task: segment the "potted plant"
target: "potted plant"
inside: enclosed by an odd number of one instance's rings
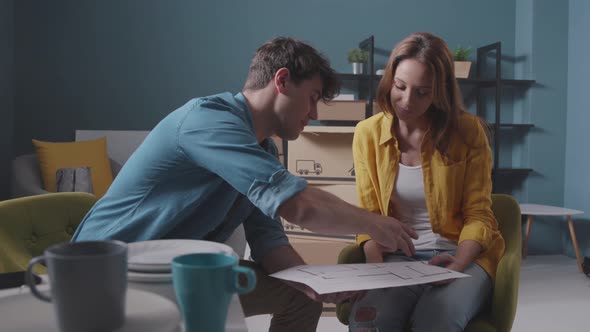
[[[368,52],[363,50],[359,48],[353,48],[355,49],[351,49],[348,53],[348,62],[352,64],[353,66],[353,74],[362,74],[363,72],[363,64],[367,62],[368,60]]]
[[[464,47],[458,46],[453,52],[454,65],[455,69],[455,74],[456,78],[468,78],[470,70],[471,65],[471,61],[467,61],[472,50],[470,47]]]

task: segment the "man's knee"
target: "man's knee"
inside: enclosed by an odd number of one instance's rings
[[[287,305],[277,312],[274,313],[269,332],[280,331],[284,331],[311,332],[316,330],[322,311],[322,304],[311,299],[304,294],[292,288],[289,295],[290,300]]]
[[[308,315],[313,316],[317,316],[317,317],[321,316],[322,311],[323,307],[323,304],[312,299],[303,293],[294,289],[292,290],[294,291],[293,308],[297,310],[305,311]]]
[[[354,312],[354,320],[357,322],[361,322],[363,323],[368,322],[372,322],[376,319],[377,315],[377,310],[375,307],[369,306],[365,306],[358,308],[359,309]]]

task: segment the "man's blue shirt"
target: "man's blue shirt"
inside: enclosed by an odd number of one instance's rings
[[[221,242],[226,240],[242,222],[254,260],[259,260],[271,249],[289,243],[278,219],[278,208],[287,200],[306,187],[306,181],[289,173],[279,162],[277,149],[271,139],[257,143],[252,116],[243,94],[224,93],[212,96],[194,99],[165,117],[150,133],[125,164],[106,194],[88,213],[76,231],[72,241],[104,239],[114,239],[130,242],[164,238],[204,239]]]

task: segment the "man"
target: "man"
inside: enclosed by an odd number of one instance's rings
[[[289,38],[276,38],[260,47],[253,58],[243,92],[233,95],[229,93],[194,99],[170,114],[157,125],[126,163],[106,194],[89,212],[74,235],[74,241],[97,239],[116,239],[128,242],[165,238],[190,238],[223,242],[242,222],[254,262],[241,262],[256,270],[258,282],[254,292],[240,297],[246,316],[273,312],[270,331],[314,331],[321,313],[321,301],[338,302],[350,295],[346,293],[319,295],[304,285],[288,284],[267,276],[271,273],[305,263],[289,244],[278,217],[311,230],[342,234],[361,233],[370,234],[375,241],[392,250],[401,249],[409,255],[414,251],[411,238],[417,236],[411,229],[391,218],[373,214],[353,206],[324,191],[308,187],[306,181],[289,173],[278,161],[276,147],[269,136],[275,135],[288,140],[296,139],[310,119],[317,119],[317,104],[320,99],[330,100],[339,92],[339,84],[327,60],[308,44]]]

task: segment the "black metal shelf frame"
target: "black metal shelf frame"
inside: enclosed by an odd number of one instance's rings
[[[529,129],[535,126],[532,124],[523,124],[501,123],[501,110],[502,86],[508,86],[528,88],[534,84],[536,80],[510,79],[505,79],[501,77],[502,62],[501,64],[502,51],[501,42],[496,42],[491,44],[477,48],[476,69],[476,74],[474,79],[458,79],[458,83],[469,84],[476,84],[475,89],[486,88],[495,88],[495,101],[494,122],[490,124],[493,135],[493,164],[492,181],[495,188],[499,175],[512,174],[527,176],[533,170],[529,168],[502,168],[499,166],[500,160],[500,129]],[[494,52],[495,68],[495,73],[493,78],[489,79],[483,78],[483,69],[486,64],[485,60],[490,52]],[[476,114],[483,117],[484,105],[484,101],[481,93],[477,90]]]
[[[490,127],[493,135],[493,165],[492,180],[495,186],[498,179],[497,175],[513,175],[526,176],[534,170],[528,168],[505,168],[499,166],[500,153],[500,130],[512,129],[517,130],[527,130],[533,128],[534,124],[523,123],[519,124],[501,122],[501,109],[502,87],[505,86],[527,88],[535,84],[536,80],[520,79],[507,79],[501,77],[501,73],[502,65],[501,60],[502,52],[501,42],[497,42],[477,48],[476,71],[474,78],[458,78],[457,82],[462,85],[472,85],[477,89],[495,88],[495,103],[494,122],[490,123]],[[359,48],[365,50],[369,53],[368,62],[368,74],[338,73],[338,77],[343,80],[353,80],[361,82],[367,82],[367,91],[365,119],[373,115],[373,104],[375,97],[374,81],[381,81],[382,75],[376,75],[374,69],[374,36],[372,35],[358,43]],[[483,78],[483,69],[486,64],[485,59],[490,52],[494,52],[495,68],[495,73],[493,78]],[[484,101],[481,93],[476,91],[477,100],[476,105],[476,114],[483,117],[484,105]],[[354,123],[333,123],[331,125],[354,125]],[[285,167],[287,164],[287,157],[285,153]],[[286,142],[284,142],[284,148],[286,148]]]
[[[368,52],[369,53],[368,60],[368,74],[362,74],[340,73],[337,74],[340,79],[345,80],[350,80],[365,81],[369,84],[367,90],[368,94],[366,100],[365,114],[365,118],[372,116],[373,102],[375,92],[374,91],[373,83],[377,76],[374,72],[374,36],[372,35],[367,38],[361,41],[358,45],[358,47]]]

